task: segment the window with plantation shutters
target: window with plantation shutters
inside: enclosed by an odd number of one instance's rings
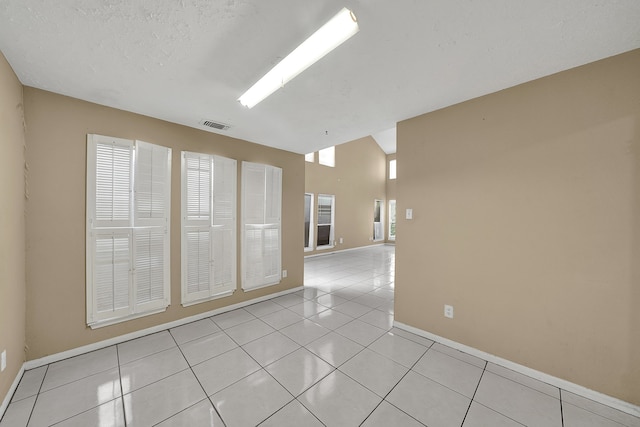
[[[335,195],[318,194],[317,221],[317,234],[316,249],[326,249],[334,247],[334,229],[335,207]]]
[[[190,305],[230,295],[236,289],[236,196],[237,162],[233,159],[198,153],[182,152],[182,305]]]
[[[246,162],[242,162],[242,171],[242,287],[245,291],[272,285],[279,283],[281,275],[281,220],[282,169],[268,165]]]
[[[143,142],[88,134],[87,143],[87,249],[86,260],[87,282],[87,324],[93,327],[103,326],[164,310],[170,304],[169,281],[169,239],[170,171],[171,149]]]

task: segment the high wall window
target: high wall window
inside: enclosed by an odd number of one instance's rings
[[[389,203],[389,240],[395,240],[396,236],[396,200],[390,200]]]
[[[304,247],[305,251],[313,250],[313,242],[314,236],[313,229],[314,209],[313,211],[314,199],[314,194],[306,193],[304,197]]]
[[[281,272],[281,214],[282,192],[282,169],[268,165],[246,162],[242,162],[242,252],[242,289],[247,290],[255,289],[279,283]]]
[[[373,241],[379,241],[384,240],[383,224],[384,202],[381,200],[374,200],[374,212],[373,235]]]
[[[396,179],[396,159],[394,159],[389,161],[389,179]]]
[[[318,152],[319,162],[322,166],[323,165],[331,167],[335,167],[335,147],[333,146],[321,150]]]
[[[335,195],[329,195],[319,194],[318,198],[317,219],[318,223],[317,228],[317,238],[316,245],[318,249],[328,248],[334,246],[334,229],[335,207]]]
[[[86,273],[87,324],[93,327],[103,326],[165,310],[170,302],[169,252],[170,184],[171,149],[149,143],[90,134],[87,138]]]
[[[305,161],[313,163],[315,160],[315,154],[316,153],[313,152],[305,154]]]
[[[225,157],[189,152],[182,152],[181,165],[182,184],[181,203],[182,229],[182,263],[182,305],[189,305],[230,295],[236,288],[236,197],[237,161]]]

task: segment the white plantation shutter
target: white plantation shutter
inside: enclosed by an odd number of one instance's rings
[[[236,288],[236,160],[198,153],[182,152],[182,267],[183,271],[182,288],[182,304],[187,305],[202,302],[231,294]]]
[[[165,245],[165,231],[163,227],[158,229],[143,229],[134,231],[135,251],[135,264],[134,274],[136,294],[136,304],[140,307],[147,304],[148,308],[155,307],[166,306],[165,301],[165,295],[169,294],[164,285],[167,283],[166,276],[168,272],[168,245]]]
[[[213,193],[212,249],[213,259],[213,278],[212,291],[214,295],[234,290],[236,286],[236,272],[237,268],[236,257],[236,212],[237,200],[236,196],[237,190],[237,161],[215,155],[213,159],[214,169]]]
[[[170,198],[170,149],[142,142],[88,134],[87,154],[87,323],[93,327],[113,323],[164,309],[169,305],[169,237],[168,233]]]
[[[164,147],[136,140],[135,147],[134,205],[134,240],[135,244],[134,261],[134,282],[136,301],[136,305],[139,310],[150,310],[166,307],[169,302],[169,267],[170,263],[168,227],[170,204],[170,171],[171,149]]]
[[[186,206],[187,210],[187,217],[189,221],[204,221],[204,224],[208,224],[210,220],[211,198],[211,161],[210,156],[191,153],[184,153],[185,164],[183,170],[186,166],[187,182],[186,189],[187,202]]]
[[[268,227],[263,229],[263,272],[265,284],[274,284],[280,282],[280,275],[281,263],[280,256],[281,252],[280,247],[280,224],[270,224]]]
[[[242,286],[245,291],[275,284],[280,282],[281,260],[281,209],[282,187],[282,170],[276,167],[248,162],[243,162],[242,167],[243,198],[242,203],[242,225],[243,239],[242,251],[243,259],[242,267],[243,277]]]
[[[170,169],[167,165],[170,160],[171,151],[169,148],[147,143],[140,141],[136,141],[135,154],[135,189],[134,193],[135,211],[135,220],[136,226],[149,225],[157,225],[166,226],[166,221],[170,200]]]
[[[95,319],[105,319],[129,313],[131,306],[130,288],[131,280],[131,250],[130,246],[131,238],[129,231],[120,231],[96,233],[92,248],[94,261],[93,278],[95,290]]]
[[[91,206],[93,219],[96,227],[103,226],[130,226],[132,170],[133,148],[131,141],[114,138],[101,138],[92,148],[91,159],[93,161],[92,188],[95,199],[95,203]]]
[[[266,183],[265,170],[265,165],[246,162],[242,162],[243,172],[242,178],[243,188],[243,198],[242,213],[244,222],[248,224],[264,224],[265,218],[265,187]]]
[[[244,290],[260,287],[264,281],[262,247],[263,249],[263,233],[259,225],[251,224],[243,224],[244,235],[242,248],[243,260],[242,267],[243,277],[242,286]]]
[[[183,302],[202,299],[210,296],[211,268],[211,250],[210,227],[191,227],[185,231],[186,237],[186,289],[182,290],[187,293],[183,297]]]
[[[211,231],[212,243],[213,265],[213,278],[212,289],[214,295],[226,291],[235,289],[236,277],[236,268],[235,235],[234,230],[227,227],[219,226],[214,226]]]
[[[265,171],[265,224],[277,224],[280,222],[281,212],[282,171],[280,168],[270,167],[266,166]]]

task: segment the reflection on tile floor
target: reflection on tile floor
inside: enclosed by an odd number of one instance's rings
[[[0,427],[75,426],[347,426],[566,426],[640,427],[640,419],[429,340],[392,327],[394,288],[394,246],[379,246],[333,255],[305,259],[305,289],[297,292],[25,372],[1,423]]]

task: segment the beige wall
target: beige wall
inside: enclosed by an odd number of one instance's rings
[[[640,49],[415,118],[398,124],[398,211],[413,207],[414,220],[408,221],[398,214],[397,272],[395,306],[396,320],[638,405],[640,395]],[[455,319],[443,318],[443,304],[454,305]]]
[[[24,362],[25,328],[25,223],[24,214],[25,208],[24,161],[25,139],[23,123],[23,101],[22,86],[4,57],[0,52],[0,119],[0,352],[7,350],[7,369],[0,373],[0,402],[1,404]]]
[[[386,211],[385,178],[386,169],[385,160],[385,154],[372,137],[365,137],[335,147],[336,164],[333,168],[318,164],[317,152],[314,163],[306,162],[305,172],[305,192],[314,194],[314,224],[317,224],[317,194],[324,194],[335,195],[335,235],[336,245],[333,249],[305,252],[305,255],[355,248],[375,244],[372,240],[373,232],[374,200],[379,199],[384,200]],[[344,243],[339,243],[341,236]],[[314,238],[318,236],[314,230]]]
[[[98,105],[27,87],[24,94],[27,129],[30,198],[27,204],[27,343],[29,347],[26,357],[30,360],[218,308],[224,306],[302,285],[303,276],[302,231],[304,180],[304,161],[303,156]],[[172,148],[171,267],[171,305],[166,312],[95,330],[87,329],[85,299],[85,212],[86,136],[89,132],[123,138],[138,139]],[[239,288],[233,296],[185,308],[180,305],[180,150],[217,154],[236,159],[269,164],[283,168],[283,249],[282,268],[288,270],[288,277],[278,285],[245,293]]]

